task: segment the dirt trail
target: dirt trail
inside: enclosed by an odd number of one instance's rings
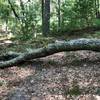
[[[87,51],[79,51],[75,52],[67,52],[69,53],[64,52],[58,53],[41,59],[35,60],[25,64],[23,67],[20,65],[22,67],[18,67],[16,66],[11,68],[3,69],[5,70],[0,70],[0,100],[100,100],[100,54],[98,53]]]

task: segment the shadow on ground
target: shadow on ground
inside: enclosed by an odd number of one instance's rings
[[[100,100],[100,60],[99,56],[100,54],[94,52],[86,51],[80,51],[76,52],[72,52],[68,53],[64,52],[55,54],[41,59],[31,61],[25,64],[24,66],[20,67],[14,66],[16,67],[9,68],[2,70],[0,70],[0,77],[5,83],[6,84],[2,83],[0,87],[1,92],[0,93],[0,99],[3,100],[3,99],[6,100]]]

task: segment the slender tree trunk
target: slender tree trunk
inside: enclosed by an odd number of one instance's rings
[[[100,8],[99,0],[95,0],[96,12],[96,17],[99,18],[100,18],[99,6]]]
[[[44,36],[47,36],[50,32],[50,0],[42,0],[42,31]]]
[[[45,31],[45,25],[44,21],[45,23],[44,16],[44,3],[45,5],[44,0],[40,0],[42,1],[41,11],[42,9],[42,30],[43,36],[45,34],[44,29]]]
[[[7,27],[8,21],[8,17],[6,20],[6,27],[5,28],[7,34],[8,32],[8,25]]]
[[[60,0],[58,0],[58,32],[60,30],[61,26],[61,20],[60,7]]]
[[[25,15],[25,8],[22,0],[20,0],[20,4],[21,12],[22,16],[21,14],[21,29],[23,33],[26,33],[25,26],[26,26]]]
[[[97,0],[97,6],[99,12],[99,0]]]

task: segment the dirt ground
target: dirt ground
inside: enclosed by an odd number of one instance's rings
[[[14,66],[10,68],[2,69],[0,69],[0,100],[100,100],[100,53],[97,53],[89,51],[79,51],[75,52],[62,52],[46,57],[41,59],[33,60],[24,64],[18,66]]]

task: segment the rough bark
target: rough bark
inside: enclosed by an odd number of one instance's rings
[[[43,34],[44,36],[48,36],[48,35],[50,32],[50,0],[42,0],[42,28]]]
[[[4,61],[12,59],[17,57],[23,53],[10,52],[0,55],[0,61]]]
[[[60,12],[61,8],[61,2],[62,1],[58,0],[58,32],[60,30],[61,26],[61,10]]]
[[[6,61],[2,61],[5,59],[0,59],[1,60],[0,64],[0,68],[10,67],[15,65],[19,63],[27,60],[39,58],[48,56],[58,52],[67,51],[71,51],[84,50],[88,50],[100,52],[100,39],[89,39],[81,38],[83,39],[79,39],[67,41],[59,41],[52,44],[50,44],[42,48],[40,48],[28,51],[29,52],[21,53],[17,53],[11,52],[0,56],[0,58],[5,58],[10,57],[10,59],[7,59]]]

